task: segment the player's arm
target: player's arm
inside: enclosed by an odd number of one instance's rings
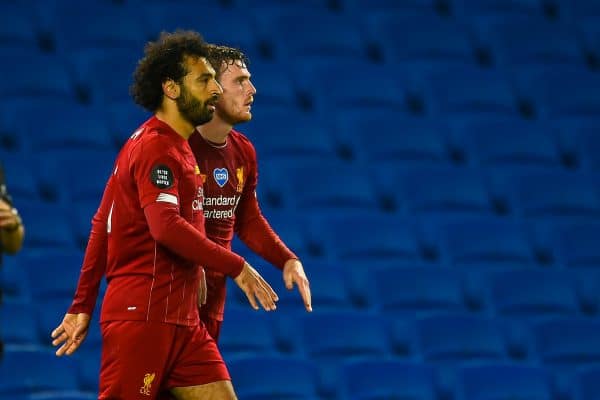
[[[57,356],[73,354],[80,346],[87,334],[92,313],[96,303],[100,284],[106,269],[108,235],[107,230],[107,223],[113,200],[113,175],[109,178],[99,207],[92,220],[92,226],[73,302],[59,325],[55,328],[51,334],[53,346],[60,346],[56,352]]]
[[[165,152],[164,146],[156,148],[147,148],[143,154],[139,154],[132,171],[138,188],[140,203],[144,211],[151,235],[159,243],[174,253],[187,260],[204,267],[233,277],[244,291],[253,307],[257,310],[256,298],[266,311],[275,309],[276,294],[267,282],[241,257],[209,240],[204,233],[198,230],[180,215],[180,207],[193,206],[181,204],[178,190],[179,182],[182,177],[182,168],[178,161]],[[152,154],[162,154],[153,157]]]
[[[298,257],[291,251],[274,231],[262,213],[256,195],[257,173],[255,153],[252,148],[253,162],[251,163],[254,167],[249,170],[249,176],[236,211],[236,216],[234,228],[239,238],[252,250],[266,260],[283,270],[283,278],[287,289],[293,289],[293,284],[297,285],[307,311],[312,311],[310,286],[302,264]]]

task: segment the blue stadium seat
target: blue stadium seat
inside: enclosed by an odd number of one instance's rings
[[[574,31],[565,27],[535,18],[523,18],[525,19],[502,20],[497,23],[486,25],[480,34],[481,40],[486,42],[492,49],[494,56],[501,65],[508,66],[512,65],[517,66],[530,64],[545,65],[570,64],[584,66],[585,60]]]
[[[600,124],[592,122],[590,123],[583,123],[577,126],[565,126],[563,136],[565,140],[572,139],[576,142],[573,150],[579,154],[582,166],[590,170],[600,171],[600,139],[597,134]]]
[[[598,21],[600,18],[600,14],[593,15],[589,15],[577,19],[576,24],[576,28],[583,41],[583,47],[588,59],[593,65],[597,62],[600,55],[600,30],[598,27]]]
[[[598,218],[600,214],[600,197],[596,190],[593,180],[582,174],[551,172],[544,173],[538,172],[515,174],[503,191],[508,192],[514,207],[521,216],[528,217],[544,217],[548,218],[565,217],[577,217]]]
[[[360,312],[333,312],[321,312],[315,311],[310,315],[306,315],[302,320],[304,347],[309,357],[335,358],[342,357],[384,357],[389,351],[389,340],[386,334],[384,318],[380,315]]]
[[[404,164],[450,163],[445,142],[444,133],[444,125],[438,121],[414,117],[404,117],[396,118],[394,125],[400,127],[402,131],[402,140],[398,140],[398,133],[389,124],[387,111],[373,110],[368,110],[355,113],[350,113],[345,110],[337,113],[335,120],[335,128],[334,134],[337,142],[351,150],[354,156],[367,162],[392,161]],[[372,136],[377,131],[377,140]]]
[[[97,399],[97,394],[89,392],[84,392],[68,390],[66,391],[42,392],[33,394],[29,396],[29,400],[90,400]]]
[[[26,302],[31,300],[31,291],[25,271],[20,266],[18,260],[21,258],[9,257],[7,256],[2,259],[3,266],[0,270],[0,287],[2,287],[3,295],[5,301]]]
[[[411,214],[428,214],[435,215],[454,214],[491,215],[493,211],[491,201],[482,177],[477,170],[435,166],[420,167],[401,169],[396,175],[387,191],[388,196],[395,197],[396,203],[400,204],[404,203],[407,212]]]
[[[531,266],[534,261],[533,249],[525,233],[521,224],[493,217],[489,218],[469,219],[465,221],[444,223],[439,229],[441,253],[452,265],[469,266],[484,264],[503,266]]]
[[[99,47],[76,49],[69,52],[67,58],[79,91],[83,93],[86,101],[96,105],[96,114],[103,114],[107,103],[122,100],[127,100],[131,106],[132,102],[128,89],[133,82],[133,74],[138,61],[143,55],[141,46],[110,49]]]
[[[399,257],[379,258],[375,257],[371,258],[361,257],[360,258],[344,260],[342,265],[345,271],[345,285],[354,308],[360,309],[365,308],[372,309],[380,306],[380,298],[377,292],[374,276],[375,271],[391,269],[412,268],[412,269],[423,268],[434,268],[437,264],[425,262],[409,258],[405,259]],[[338,260],[331,263],[339,264]],[[312,263],[307,264],[312,266]]]
[[[42,391],[77,390],[76,372],[77,364],[73,359],[56,357],[53,351],[33,346],[25,348],[18,348],[12,349],[6,346],[3,361],[0,365],[0,375],[2,379],[0,383],[0,396],[9,398],[13,395]]]
[[[74,356],[79,358],[79,372],[78,377],[79,385],[82,389],[96,392],[98,391],[101,354],[100,348],[90,349],[88,345],[88,337],[82,346]],[[100,330],[99,329],[96,325],[96,330]]]
[[[457,396],[457,400],[471,400],[491,398],[498,400],[523,399],[550,400],[554,398],[552,393],[550,377],[546,370],[533,366],[509,364],[484,364],[482,365],[464,367],[460,372],[461,377]]]
[[[75,235],[69,223],[68,214],[63,207],[52,205],[52,213],[40,212],[48,208],[50,203],[45,203],[37,201],[20,201],[19,206],[19,211],[27,225],[27,231],[23,245],[25,250],[32,251],[33,249],[50,250],[60,249],[67,250],[75,248]]]
[[[424,92],[426,104],[430,104],[432,109],[437,113],[446,114],[468,114],[472,113],[487,114],[503,116],[517,116],[518,114],[516,98],[509,84],[498,71],[473,68],[454,68],[424,76],[426,88]]]
[[[344,69],[328,60],[303,60],[292,65],[294,72],[293,79],[301,94],[310,102],[312,107],[318,111],[326,113],[337,110],[344,110],[348,112],[348,107],[359,108],[361,112],[372,109],[385,110],[400,112],[406,112],[405,95],[406,83],[407,79],[384,66],[359,59],[343,60]],[[361,72],[361,79],[356,79],[357,70]],[[352,85],[347,84],[352,81]]]
[[[34,300],[38,301],[42,301],[56,297],[69,297],[74,294],[83,258],[83,253],[75,249],[70,251],[51,251],[40,253],[26,253],[20,256],[20,265],[26,271]],[[57,276],[61,276],[61,279],[56,279]]]
[[[503,17],[507,18],[524,17],[542,17],[543,13],[542,3],[538,0],[513,0],[509,1],[501,0],[454,0],[456,14],[462,18],[481,20],[492,17],[498,18]]]
[[[574,315],[578,313],[579,309],[574,277],[565,271],[547,270],[516,270],[514,271],[505,271],[496,273],[491,279],[491,283],[493,302],[496,313],[503,316],[524,317],[529,319],[551,315]]]
[[[35,104],[15,114],[23,120],[24,133],[28,135],[31,148],[35,152],[60,150],[71,148],[75,151],[81,149],[113,149],[113,143],[104,116],[92,108],[68,101],[63,103],[55,101],[50,104]],[[32,114],[44,120],[43,128],[40,127],[39,120],[29,118]],[[78,117],[68,119],[64,118],[65,113]]]
[[[564,15],[565,19],[572,23],[575,22],[582,22],[585,18],[593,19],[600,16],[600,8],[597,2],[588,0],[558,0],[557,3],[562,11],[561,16]]]
[[[256,356],[231,361],[228,365],[237,394],[241,398],[250,400],[302,399],[311,400],[316,398],[316,372],[314,366],[307,360],[298,358],[280,357]]]
[[[11,76],[11,79],[5,79],[0,84],[0,91],[6,96],[10,96],[13,98],[45,98],[46,100],[75,99],[75,92],[74,83],[65,66],[63,60],[55,56],[41,53],[35,54],[25,51],[13,55],[14,59],[18,59],[19,63],[6,63],[0,66],[0,72],[5,76]]]
[[[331,209],[332,210],[349,209],[378,210],[379,202],[374,190],[371,179],[364,169],[355,165],[334,160],[315,160],[309,164],[307,161],[297,160],[279,163],[280,167],[279,171],[266,171],[264,167],[261,174],[265,176],[270,175],[266,180],[266,184],[276,185],[281,188],[282,184],[287,184],[285,195],[289,203],[300,209],[319,208],[323,210]],[[297,190],[305,186],[310,181],[311,190]]]
[[[421,363],[412,363],[397,361],[385,361],[355,361],[346,363],[344,367],[346,398],[350,400],[369,400],[403,398],[418,400],[437,400],[436,383],[436,374],[432,367]]]
[[[595,319],[577,318],[568,318],[559,317],[535,324],[534,329],[537,351],[542,362],[549,365],[567,365],[571,366],[591,364],[597,364],[600,360],[600,321]]]
[[[391,348],[385,319],[380,314],[351,311],[339,312],[319,312],[316,307],[312,314],[305,316],[302,320],[304,351],[309,359],[318,360],[319,374],[319,394],[324,397],[334,397],[339,390],[343,378],[342,373],[342,361],[348,361],[354,359],[381,359],[389,357]]]
[[[269,210],[267,213],[263,209],[263,214],[267,219],[272,228],[290,249],[300,254],[306,254],[311,250],[308,248],[309,243],[307,239],[307,231],[305,225],[301,222],[304,221],[302,214],[291,215],[289,212]]]
[[[130,98],[126,100],[117,100],[109,103],[106,107],[107,121],[111,135],[113,139],[113,143],[117,143],[119,146],[126,141],[137,128],[150,118],[150,113],[132,102]]]
[[[258,42],[256,39],[251,17],[236,12],[236,9],[225,10],[215,4],[200,4],[196,2],[178,2],[179,4],[168,3],[160,1],[138,3],[145,25],[146,35],[156,38],[161,31],[173,32],[178,29],[192,29],[200,32],[208,42],[237,47],[248,53],[252,57],[257,51]],[[228,19],[232,24],[221,24],[222,19]]]
[[[56,47],[58,51],[66,55],[74,51],[89,48],[100,48],[110,51],[117,49],[128,48],[139,52],[148,38],[144,28],[144,23],[138,12],[120,7],[111,2],[99,2],[95,5],[73,3],[65,0],[55,2],[57,6],[54,16],[48,23],[52,25],[52,31],[55,35]],[[80,16],[88,14],[92,10],[94,18],[89,20]],[[105,69],[105,74],[108,74],[108,69]]]
[[[388,11],[367,15],[365,31],[371,42],[377,43],[386,61],[393,64],[400,63],[428,62],[433,63],[440,61],[449,62],[474,63],[475,61],[473,49],[466,31],[462,29],[461,25],[450,19],[440,17],[432,14],[416,15],[400,11]]]
[[[359,30],[353,23],[352,19],[346,18],[342,15],[310,12],[307,7],[307,12],[300,16],[297,9],[289,13],[284,11],[274,14],[266,13],[254,15],[259,37],[262,41],[270,43],[278,60],[289,62],[293,60],[301,62],[306,59],[315,58],[320,59],[327,58],[333,60],[359,59],[367,57],[367,51],[366,40]],[[308,26],[319,27],[319,29],[304,29]],[[279,33],[273,36],[274,31]]]
[[[19,207],[20,199],[39,199],[40,195],[36,178],[34,174],[35,169],[33,160],[25,153],[9,154],[3,154],[1,161],[8,190],[11,195],[16,206]]]
[[[369,10],[369,13],[382,13],[391,12],[398,13],[403,12],[407,14],[417,14],[432,15],[437,12],[436,7],[445,2],[437,2],[433,0],[407,0],[400,2],[392,0],[344,0],[341,2],[343,10],[346,14],[354,16],[364,16],[365,10]]]
[[[598,400],[600,395],[600,368],[596,366],[584,369],[578,372],[573,384],[572,391],[572,398],[575,400]]]
[[[254,104],[258,109],[253,110],[253,114],[260,115],[264,108],[276,108],[280,112],[286,112],[294,113],[299,105],[298,95],[291,76],[288,70],[289,66],[282,62],[261,62],[257,60],[250,59],[250,63],[248,66],[249,72],[252,74],[251,79],[257,91]],[[273,124],[272,129],[277,127]],[[288,123],[284,125],[290,127]]]
[[[460,274],[450,269],[418,267],[414,268],[406,267],[407,268],[392,267],[374,271],[373,278],[375,282],[374,302],[385,315],[409,315],[446,311],[461,311],[465,309],[463,294],[461,289],[462,281]]]
[[[329,10],[329,4],[327,0],[266,0],[256,3],[252,0],[234,0],[234,3],[237,8],[259,13],[274,13],[281,12],[282,8],[286,12],[293,10],[300,9],[309,12],[323,12]],[[254,11],[250,9],[256,6],[258,8]]]
[[[536,166],[561,167],[560,153],[555,140],[549,133],[550,128],[542,124],[529,122],[516,118],[478,118],[468,122],[454,125],[453,140],[457,148],[462,148],[467,154],[468,159],[474,160],[479,166]]]
[[[94,200],[99,203],[106,183],[112,171],[117,152],[111,149],[65,149],[46,153],[41,153],[39,161],[40,170],[38,172],[43,189],[57,199],[64,201],[70,205],[73,201]],[[69,182],[69,185],[61,185],[60,182]]]
[[[239,129],[248,136],[253,143],[260,159],[267,158],[271,161],[282,160],[293,158],[318,161],[323,159],[336,157],[336,148],[331,134],[318,114],[301,112],[280,108],[270,108],[259,104],[259,108],[251,123]],[[267,163],[260,162],[259,169]],[[285,135],[281,130],[285,126]],[[295,122],[289,125],[290,120]]]
[[[226,316],[219,339],[219,349],[225,354],[229,356],[251,355],[258,354],[272,354],[276,348],[275,338],[273,332],[273,328],[265,315],[258,314],[249,307],[244,309],[237,308],[226,311]]]
[[[37,331],[34,305],[30,302],[24,302],[4,301],[0,310],[0,337],[5,344],[12,345],[34,345],[39,344],[39,340],[37,336]]]
[[[419,242],[413,222],[404,218],[395,217],[390,215],[370,215],[364,212],[363,215],[355,214],[350,218],[349,214],[338,216],[317,216],[312,227],[310,237],[319,239],[312,242],[316,246],[323,246],[324,251],[336,256],[340,261],[359,260],[369,261],[382,260],[396,260],[417,261],[420,256]],[[359,229],[349,229],[348,221],[355,227]]]
[[[509,71],[520,98],[532,101],[540,117],[560,119],[575,118],[594,118],[600,109],[600,97],[599,93],[600,79],[586,68],[568,65],[563,66],[545,65],[530,68],[520,67]]]
[[[600,234],[600,224],[589,222],[590,223],[581,222],[559,226],[555,228],[554,246],[556,255],[560,262],[567,267],[583,267],[590,266],[594,267],[600,265],[600,250],[597,245],[597,235]]]
[[[506,358],[506,347],[498,321],[491,319],[468,314],[442,314],[419,319],[417,324],[421,353],[426,361],[448,361],[455,362],[481,360],[502,360]]]
[[[7,46],[13,46],[21,48],[27,48],[32,51],[38,51],[38,27],[35,20],[27,6],[23,4],[9,3],[5,2],[3,5],[3,13],[0,28],[0,48]]]

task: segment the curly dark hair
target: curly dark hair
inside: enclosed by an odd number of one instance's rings
[[[133,76],[133,83],[130,88],[130,92],[135,102],[151,112],[155,112],[160,107],[163,97],[162,83],[167,79],[171,79],[179,83],[188,72],[185,66],[184,59],[188,57],[208,57],[208,51],[207,44],[198,32],[179,30],[173,33],[162,32],[156,41],[147,43],[144,50],[145,55],[138,63]]]
[[[246,67],[249,63],[248,57],[239,49],[222,45],[208,44],[208,55],[207,59],[216,71],[216,78],[219,79],[222,72],[226,70],[229,65],[233,65],[237,61],[241,61]]]

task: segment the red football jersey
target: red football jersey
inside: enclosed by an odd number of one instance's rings
[[[205,237],[203,209],[203,188],[199,169],[187,141],[159,119],[152,117],[133,134],[119,154],[100,207],[95,217],[74,302],[69,312],[92,312],[101,272],[106,272],[108,285],[103,304],[101,320],[149,320],[184,325],[198,324],[197,293],[201,274],[200,265],[218,269],[221,273],[237,276],[243,267],[243,259],[212,243]]]
[[[261,212],[256,196],[256,190],[258,177],[256,151],[248,138],[233,129],[227,137],[225,144],[215,144],[205,140],[197,130],[190,138],[189,143],[198,163],[204,183],[204,210],[206,234],[208,238],[222,246],[229,249],[235,231],[245,244],[259,255],[279,268],[283,268],[284,263],[295,256],[273,231]],[[206,310],[211,318],[222,320],[226,294],[225,275],[214,271],[206,271],[208,291]]]

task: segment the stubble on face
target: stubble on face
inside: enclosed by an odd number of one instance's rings
[[[210,121],[213,117],[214,111],[210,109],[210,106],[215,106],[218,98],[216,97],[212,97],[208,100],[204,102],[198,99],[186,88],[185,84],[182,84],[180,95],[176,100],[177,108],[184,119],[194,126],[202,125]]]

